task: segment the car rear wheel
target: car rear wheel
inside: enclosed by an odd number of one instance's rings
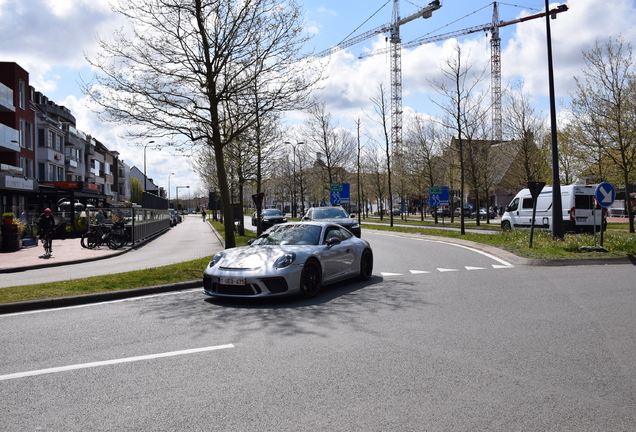
[[[359,279],[362,281],[367,281],[371,278],[372,274],[373,266],[373,254],[369,249],[365,249],[362,255],[360,265],[360,272]]]
[[[321,269],[319,263],[314,260],[310,260],[304,266],[301,274],[300,283],[300,292],[302,297],[309,298],[316,296],[321,289],[322,279]]]

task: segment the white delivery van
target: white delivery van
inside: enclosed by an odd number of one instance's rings
[[[561,185],[563,227],[565,232],[593,232],[595,223],[597,232],[601,230],[601,223],[605,226],[604,219],[604,213],[601,207],[596,205],[594,196],[597,185],[573,185]],[[506,208],[501,220],[501,226],[503,230],[522,228],[530,228],[532,224],[533,200],[529,189],[522,189]],[[537,203],[534,223],[535,229],[552,229],[552,186],[545,186],[537,198]]]

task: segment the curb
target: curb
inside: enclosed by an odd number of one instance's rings
[[[124,299],[134,297],[189,289],[203,287],[203,280],[197,280],[157,286],[90,294],[57,298],[26,301],[22,302],[4,303],[0,304],[0,314],[7,314],[65,307],[82,305]]]

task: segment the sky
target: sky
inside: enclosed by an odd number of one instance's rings
[[[93,73],[84,56],[94,57],[98,50],[96,35],[107,37],[122,24],[121,17],[112,13],[107,0],[0,0],[0,61],[15,61],[30,73],[30,84],[56,103],[70,109],[77,120],[77,128],[94,136],[112,150],[117,150],[125,163],[143,169],[144,150],[121,139],[123,129],[117,125],[101,123],[90,109],[79,85],[81,81],[90,81]],[[636,40],[636,0],[570,0],[566,2],[550,2],[550,8],[565,3],[570,9],[551,21],[552,42],[557,109],[565,107],[575,89],[574,76],[581,76],[584,65],[582,52],[593,48],[597,40],[603,42],[621,35],[629,42]],[[344,127],[352,127],[352,121],[359,117],[368,124],[373,108],[370,98],[376,97],[379,83],[390,91],[389,58],[382,54],[358,60],[359,53],[388,46],[384,35],[377,35],[324,59],[326,77],[318,94],[334,117]],[[438,96],[429,82],[442,79],[442,63],[452,55],[455,43],[460,43],[474,69],[490,69],[490,40],[482,31],[473,34],[402,50],[403,113],[406,118],[416,112],[436,115],[434,101]],[[374,29],[392,20],[393,0],[298,0],[305,10],[306,30],[313,36],[305,50],[318,53],[348,38]],[[523,81],[525,93],[532,95],[538,109],[548,114],[548,86],[546,25],[544,17],[500,28],[502,86]],[[441,0],[442,7],[428,19],[418,19],[401,26],[400,33],[403,44],[422,37],[438,35],[491,23],[493,16],[493,2],[485,0]],[[180,195],[195,196],[203,190],[186,157],[175,155],[170,148],[156,149],[150,144],[146,150],[147,174],[157,185],[167,189],[170,182],[171,197],[175,197],[175,186],[191,186],[179,191]],[[515,0],[519,5],[499,1],[499,19],[505,21],[540,12],[545,8],[545,0]],[[400,16],[405,17],[428,5],[430,0],[399,0]],[[303,113],[288,113],[288,125],[298,124],[303,118]],[[304,140],[300,135],[287,140]]]

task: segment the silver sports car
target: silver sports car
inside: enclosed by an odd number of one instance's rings
[[[372,274],[373,264],[373,254],[368,242],[356,237],[344,227],[333,223],[321,222],[300,222],[276,225],[265,232],[248,246],[229,249],[216,254],[203,274],[204,292],[211,296],[226,297],[260,297],[298,294],[307,298],[315,296],[320,290],[322,286],[348,278],[357,276],[360,280],[369,280]]]

